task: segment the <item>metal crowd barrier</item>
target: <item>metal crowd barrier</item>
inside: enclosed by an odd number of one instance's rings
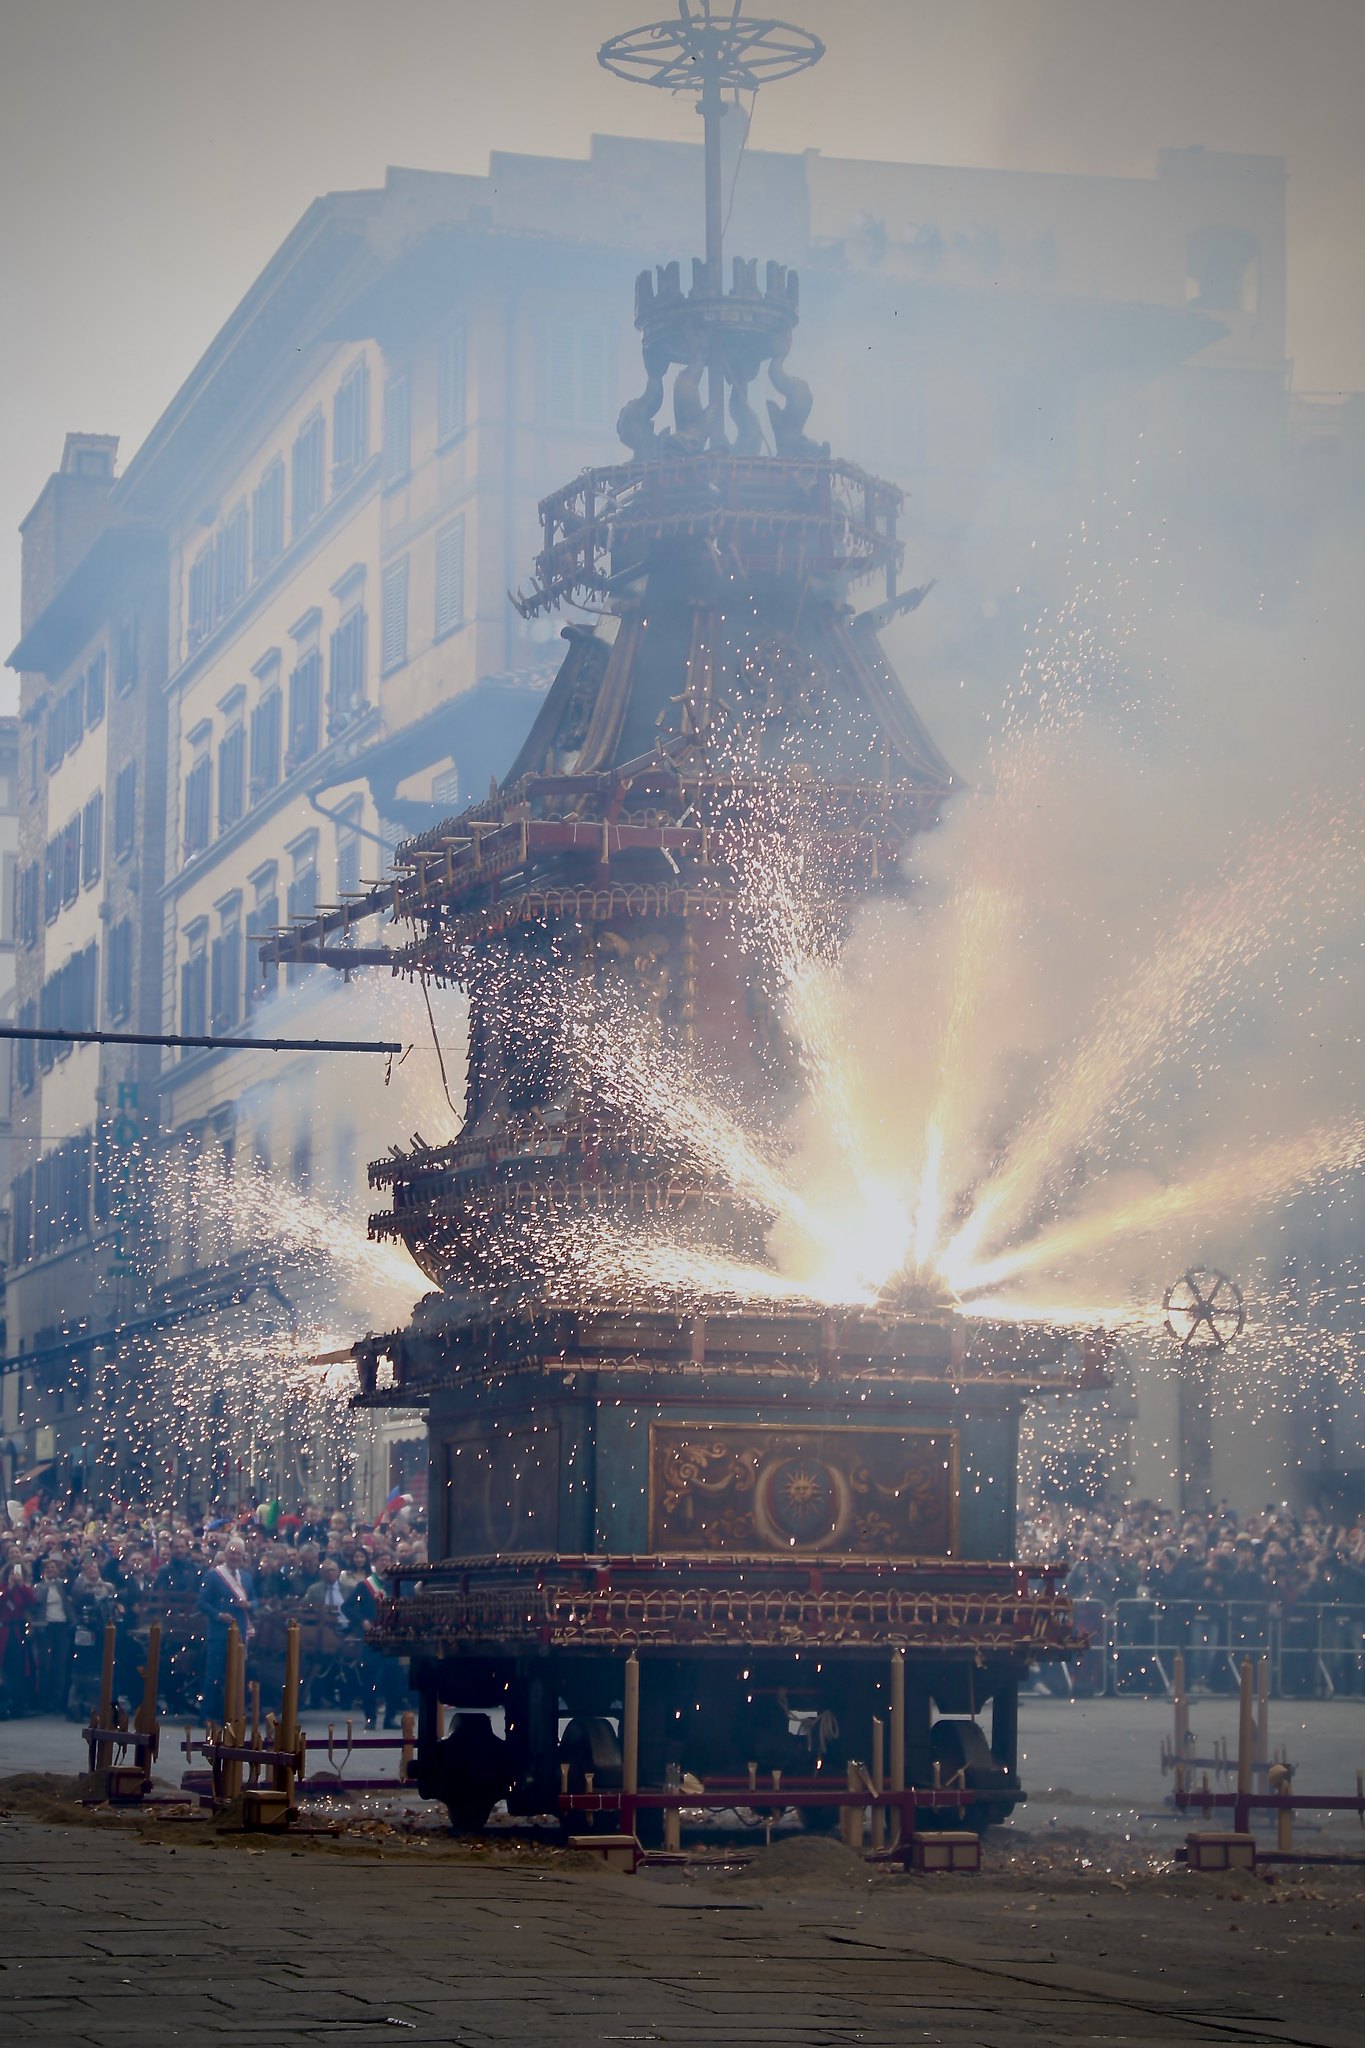
[[[1365,1697],[1365,1606],[1301,1605],[1285,1609],[1274,1603],[1144,1599],[1136,1596],[1110,1605],[1078,1598],[1075,1603],[1077,1622],[1091,1634],[1091,1649],[1072,1665],[1040,1668],[1039,1682],[1050,1691],[1078,1696],[1172,1696],[1175,1654],[1183,1654],[1189,1689],[1236,1697],[1241,1660],[1267,1658],[1271,1696],[1304,1698]]]

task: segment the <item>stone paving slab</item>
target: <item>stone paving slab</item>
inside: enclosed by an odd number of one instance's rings
[[[988,1881],[895,1879],[802,1897],[707,1877],[676,1884],[474,1859],[427,1862],[280,1845],[148,1844],[117,1828],[48,1826],[0,1821],[0,2037],[88,2048],[161,2048],[162,2042],[395,2043],[492,2048],[504,2043],[658,2043],[680,2048],[906,2048],[1027,2048],[1030,2043],[1146,2048],[1222,2043],[1238,2048],[1358,2048],[1365,2035],[1365,1877],[1323,1907],[1310,1892],[1275,1908],[1266,1888],[1249,1893],[1184,1875],[1147,1892],[1086,1884],[993,1888]]]

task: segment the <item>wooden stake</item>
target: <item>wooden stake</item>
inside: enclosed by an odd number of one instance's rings
[[[890,1676],[890,1728],[889,1787],[894,1794],[905,1791],[905,1661],[903,1651],[898,1649],[892,1656]],[[891,1838],[887,1846],[894,1849],[900,1846],[904,1830],[902,1813],[898,1808],[891,1822]]]
[[[871,1777],[874,1792],[880,1797],[884,1789],[885,1745],[885,1728],[882,1718],[874,1716],[872,1720]],[[881,1851],[885,1844],[885,1809],[879,1804],[874,1804],[871,1811],[871,1824],[870,1843],[873,1851]]]
[[[300,1632],[297,1620],[291,1620],[287,1625],[284,1679],[283,1683],[281,1713],[276,1740],[278,1751],[292,1754],[297,1750],[299,1735],[298,1725],[300,1672]],[[295,1766],[285,1763],[276,1766],[276,1789],[285,1792],[292,1802],[296,1778]]]
[[[242,1746],[245,1733],[245,1706],[244,1701],[245,1667],[244,1645],[236,1621],[228,1624],[227,1645],[224,1672],[223,1711],[223,1742],[233,1747]],[[239,1797],[242,1789],[243,1767],[240,1759],[225,1761],[223,1776],[223,1795],[230,1802]]]
[[[856,1794],[856,1804],[852,1800],[841,1808],[842,1833],[846,1843],[851,1849],[860,1850],[863,1843],[864,1821],[864,1790],[860,1768],[857,1763],[850,1761],[847,1767],[847,1788],[850,1794]]]
[[[1238,1729],[1236,1830],[1240,1833],[1248,1833],[1250,1808],[1245,1804],[1253,1789],[1254,1735],[1253,1689],[1254,1676],[1250,1658],[1244,1658],[1240,1671],[1239,1721]]]
[[[110,1728],[113,1724],[113,1693],[116,1640],[116,1626],[110,1621],[104,1628],[99,1701],[99,1727]],[[106,1741],[96,1745],[95,1770],[107,1770],[113,1765],[113,1743]]]
[[[157,1707],[162,1623],[154,1619],[149,1628],[146,1662],[142,1668],[143,1693],[133,1721],[137,1733],[152,1737],[149,1747],[143,1751],[142,1759],[145,1781],[150,1784],[152,1777],[152,1766],[159,1753],[159,1725]]]
[[[1277,1811],[1276,1817],[1277,1829],[1277,1849],[1282,1852],[1293,1852],[1293,1809],[1285,1808]],[[1291,1788],[1292,1775],[1287,1766],[1278,1763],[1269,1769],[1269,1789],[1276,1794],[1288,1794]]]
[[[1175,1792],[1180,1795],[1185,1787],[1185,1764],[1190,1751],[1189,1707],[1185,1676],[1185,1663],[1183,1651],[1176,1650],[1173,1661],[1172,1700],[1174,1715]]]
[[[633,1651],[626,1661],[623,1700],[622,1729],[622,1786],[624,1795],[633,1796],[638,1790],[640,1668],[637,1656]]]
[[[1269,1732],[1268,1728],[1269,1686],[1269,1657],[1264,1655],[1258,1661],[1256,1671],[1255,1764],[1261,1780],[1265,1780],[1269,1764]]]
[[[260,1681],[252,1680],[249,1684],[248,1691],[250,1706],[250,1746],[254,1749],[260,1749]],[[259,1783],[260,1773],[260,1765],[258,1760],[253,1760],[250,1766],[250,1783],[254,1786]]]

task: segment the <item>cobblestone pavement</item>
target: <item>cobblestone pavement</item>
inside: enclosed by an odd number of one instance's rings
[[[809,1872],[739,1877],[609,1877],[534,1854],[398,1851],[226,1838],[215,1845],[141,1837],[126,1824],[63,1826],[13,1818],[0,1824],[0,2039],[143,2048],[227,2038],[285,2048],[301,2042],[554,2043],[784,2044],[943,2044],[1102,2043],[1107,2048],[1178,2048],[1184,2043],[1299,2044],[1299,2048],[1357,2048],[1365,2032],[1365,1870],[1243,1880],[1083,1872],[1075,1847],[1027,1875],[871,1882],[824,1843]]]

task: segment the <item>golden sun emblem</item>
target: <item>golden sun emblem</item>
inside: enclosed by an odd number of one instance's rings
[[[809,1468],[802,1467],[789,1472],[782,1481],[782,1493],[789,1506],[799,1509],[807,1509],[824,1502],[826,1495],[826,1486],[821,1476]]]

